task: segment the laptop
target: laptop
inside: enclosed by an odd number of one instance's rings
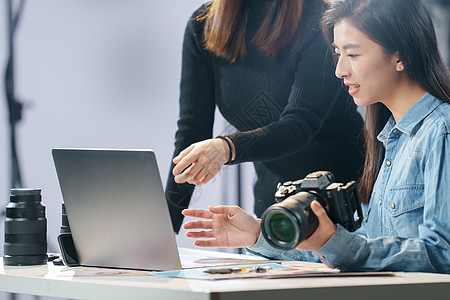
[[[53,149],[52,154],[74,244],[80,265],[87,266],[149,270],[170,270],[181,269],[181,262],[158,168],[155,153],[151,150],[97,149]]]

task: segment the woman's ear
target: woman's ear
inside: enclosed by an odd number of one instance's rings
[[[405,70],[403,69],[405,69],[404,64],[398,53],[398,51],[394,56],[395,66],[396,70],[400,72]]]
[[[404,70],[404,66],[403,61],[399,60],[398,60],[396,66],[396,70],[400,72]]]

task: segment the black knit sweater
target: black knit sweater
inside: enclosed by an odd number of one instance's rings
[[[309,0],[302,14],[300,43],[293,49],[294,41],[279,52],[275,59],[268,58],[250,42],[264,16],[264,11],[257,6],[261,1],[247,0],[250,12],[247,27],[247,55],[231,63],[203,49],[202,42],[204,21],[190,20],[186,26],[183,47],[179,122],[176,134],[174,156],[193,143],[212,137],[215,107],[219,109],[224,118],[235,128],[228,136],[234,143],[236,151],[235,163],[253,162],[258,178],[254,186],[255,212],[259,217],[269,205],[274,204],[274,193],[278,182],[299,179],[311,172],[319,170],[328,170],[334,174],[337,182],[344,182],[357,179],[362,171],[363,155],[363,142],[361,134],[363,122],[353,102],[335,75],[330,50],[321,34],[319,22],[323,6],[318,0]],[[171,214],[174,230],[178,232],[183,218],[181,210],[188,207],[194,186],[175,183],[171,171],[174,166],[172,163],[166,187],[166,196]],[[199,15],[197,10],[193,16]]]

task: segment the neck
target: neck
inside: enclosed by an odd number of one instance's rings
[[[420,99],[424,96],[427,91],[421,85],[414,81],[409,78],[409,76],[404,76],[404,79],[400,83],[394,93],[389,98],[382,102],[391,112],[397,124],[407,111]]]

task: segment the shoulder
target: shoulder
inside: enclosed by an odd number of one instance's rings
[[[434,148],[436,150],[441,147],[438,144],[450,142],[449,138],[450,128],[450,104],[446,103],[430,94],[426,94],[418,103],[414,104],[413,109],[415,108],[413,117],[417,116],[419,119],[413,123],[413,127],[410,132],[410,140],[413,144],[422,149],[428,149],[427,152]],[[400,119],[399,125],[402,121]]]
[[[206,22],[206,18],[208,13],[209,5],[212,2],[206,2],[199,7],[192,13],[187,22],[185,32],[185,39],[187,38],[192,39],[192,37],[199,42],[203,39],[203,35],[204,27]]]
[[[303,28],[303,30],[309,30],[313,29],[314,31],[321,32],[321,28],[320,24],[323,12],[328,8],[328,5],[324,2],[316,0],[306,0],[303,9],[301,21],[301,25]]]
[[[204,30],[205,22],[206,17],[208,12],[210,1],[202,5],[195,10],[191,15],[187,21],[184,34],[183,45],[183,49],[194,49],[198,50],[203,51]]]
[[[319,46],[327,49],[328,46],[322,33],[321,26],[321,20],[322,14],[327,7],[327,4],[321,1],[313,0],[307,0],[303,9],[301,20],[299,25],[300,39],[300,46],[303,47],[320,44]]]
[[[425,121],[428,126],[432,127],[437,135],[448,135],[450,132],[450,104],[439,100],[441,102],[430,114]]]
[[[188,25],[194,28],[201,27],[203,27],[207,18],[208,13],[211,3],[211,1],[203,4],[194,11],[190,17],[188,21]]]

